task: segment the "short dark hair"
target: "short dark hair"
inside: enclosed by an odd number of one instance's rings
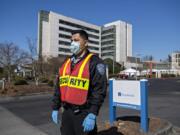
[[[73,30],[72,33],[72,35],[76,34],[80,34],[80,35],[83,39],[88,40],[88,35],[86,31],[82,30]]]

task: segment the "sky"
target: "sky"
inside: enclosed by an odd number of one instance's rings
[[[27,42],[26,37],[29,37],[33,39],[37,39],[38,27],[38,12],[41,10],[53,11],[61,14],[97,25],[101,26],[112,21],[121,20],[129,23],[133,25],[132,42],[133,56],[143,57],[147,55],[152,55],[155,60],[163,60],[167,58],[173,51],[180,51],[180,0],[0,0],[0,43],[9,42],[13,42],[21,48],[25,50],[28,50]]]

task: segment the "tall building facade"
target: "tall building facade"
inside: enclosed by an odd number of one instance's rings
[[[113,40],[109,41],[110,45],[112,42],[114,45],[115,46],[110,48],[115,51],[111,52],[114,53],[113,58],[115,61],[122,64],[126,62],[127,61],[127,57],[130,56],[131,58],[132,54],[132,25],[122,21],[116,21],[104,25],[105,28],[103,29],[109,29],[108,31],[110,32],[109,35],[111,37],[107,37],[112,39]],[[103,38],[103,33],[107,31],[106,30],[102,30],[102,36]],[[103,41],[102,44],[103,46]],[[103,55],[103,50],[102,53]],[[107,45],[109,45],[108,43]],[[103,56],[102,57],[103,59]]]
[[[90,51],[98,55],[103,59],[110,58],[120,63],[126,62],[127,56],[132,56],[132,25],[124,22],[122,21],[118,21],[106,24],[103,26],[99,26],[89,23],[76,19],[58,14],[51,11],[47,11],[41,10],[38,15],[38,53],[39,57],[51,57],[64,56],[71,55],[70,49],[71,37],[71,33],[73,30],[82,29],[86,31],[88,33],[89,37],[88,47]]]
[[[174,52],[171,54],[172,64],[171,62],[172,69],[176,70],[180,70],[180,51],[176,51],[178,52]]]

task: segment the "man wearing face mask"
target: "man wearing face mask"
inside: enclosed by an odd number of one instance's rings
[[[52,119],[57,125],[59,121],[58,119],[59,111],[60,107],[63,107],[62,119],[61,124],[61,135],[97,135],[96,117],[98,116],[99,110],[103,102],[106,95],[107,83],[106,73],[105,66],[102,60],[96,55],[92,53],[87,49],[88,41],[88,34],[83,30],[74,30],[72,34],[70,49],[73,54],[71,57],[67,58],[59,70],[59,75],[56,80],[57,80],[56,84],[55,91],[53,98],[53,102],[52,109],[53,107],[52,115]]]

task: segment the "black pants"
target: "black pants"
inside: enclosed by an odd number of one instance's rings
[[[69,108],[68,109],[64,109],[64,111],[62,115],[62,121],[60,129],[61,129],[61,135],[96,135],[97,133],[97,127],[96,123],[95,126],[94,130],[93,130],[89,132],[85,132],[83,131],[84,127],[82,125],[85,118],[88,114],[86,111],[82,111],[76,114],[74,114],[73,110]]]

